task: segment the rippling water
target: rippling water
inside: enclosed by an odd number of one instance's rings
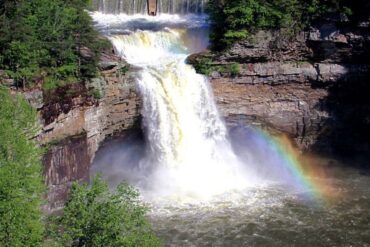
[[[334,174],[330,181],[341,195],[326,204],[318,204],[313,201],[307,201],[299,194],[295,194],[277,186],[256,188],[247,190],[230,200],[226,197],[209,204],[173,206],[162,204],[154,205],[151,214],[151,219],[156,231],[164,240],[166,246],[370,246],[370,174],[361,174],[359,170],[339,167],[335,167],[330,170]]]

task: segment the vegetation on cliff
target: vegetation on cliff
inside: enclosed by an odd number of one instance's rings
[[[42,167],[41,162],[42,150],[37,144],[35,140],[38,130],[36,110],[31,107],[25,99],[18,95],[12,95],[8,89],[0,85],[0,246],[99,246],[161,246],[160,241],[154,234],[146,217],[148,208],[140,201],[138,192],[126,184],[121,184],[114,193],[109,192],[108,186],[98,176],[90,186],[86,184],[81,185],[77,183],[73,184],[69,198],[64,209],[47,228],[44,232],[45,226],[44,216],[41,210],[43,194],[46,192],[42,177]]]
[[[15,80],[18,86],[25,86],[42,81],[45,89],[52,89],[61,85],[80,81],[95,76],[97,59],[101,49],[107,45],[107,41],[99,37],[92,24],[91,18],[85,10],[89,4],[89,0],[50,0],[5,0],[0,2],[0,70],[5,70],[6,74]]]
[[[36,126],[37,117],[36,112],[24,99],[19,96],[12,96],[6,88],[0,86],[0,246],[39,246],[43,240],[43,226],[41,210],[41,198],[44,188],[41,172],[41,151],[33,139],[37,130]]]
[[[346,4],[346,0],[332,0],[330,1],[320,0],[232,0],[210,0],[209,5],[209,12],[212,23],[212,30],[211,34],[212,48],[216,50],[220,50],[229,46],[237,40],[247,38],[256,31],[266,29],[283,29],[287,35],[292,35],[298,31],[302,30],[316,20],[330,13],[339,13],[349,15],[351,14],[350,4]]]

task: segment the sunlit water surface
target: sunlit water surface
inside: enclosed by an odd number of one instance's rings
[[[325,205],[321,205],[311,201],[304,200],[300,195],[281,189],[277,186],[272,187],[254,188],[241,192],[238,199],[229,198],[226,196],[218,202],[201,205],[190,205],[178,207],[169,205],[154,205],[151,214],[151,218],[156,231],[165,241],[166,246],[370,246],[370,179],[369,174],[363,175],[356,169],[336,167],[331,169],[335,177],[329,179],[341,193],[340,197]]]

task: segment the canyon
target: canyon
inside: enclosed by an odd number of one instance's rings
[[[370,44],[369,23],[362,23],[354,28],[342,27],[343,23],[329,22],[318,26],[293,38],[285,39],[281,31],[272,32],[262,31],[258,33],[251,39],[238,42],[226,51],[220,53],[204,52],[189,56],[188,62],[195,65],[206,58],[212,61],[211,65],[223,66],[238,64],[238,74],[233,74],[226,71],[211,71],[209,76],[218,107],[230,130],[240,125],[256,126],[274,133],[283,133],[294,139],[298,147],[307,152],[334,153],[366,153],[370,146],[366,137],[369,133],[369,99],[367,99],[369,72]],[[88,181],[90,165],[96,152],[105,141],[141,128],[141,99],[133,78],[136,68],[130,66],[112,51],[102,54],[99,64],[99,76],[84,85],[68,85],[51,93],[42,90],[39,86],[22,92],[32,105],[39,110],[41,130],[37,138],[47,150],[43,160],[45,177],[48,189],[46,211],[61,209],[72,181]],[[3,82],[13,88],[10,78]],[[354,127],[349,128],[348,122]]]

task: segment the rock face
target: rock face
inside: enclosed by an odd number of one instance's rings
[[[65,139],[58,143],[57,143],[50,147],[47,153],[44,157],[44,175],[48,189],[47,199],[49,203],[44,207],[48,211],[52,211],[53,209],[57,209],[63,206],[63,203],[68,193],[69,188],[73,181],[87,181],[89,178],[90,157],[88,151],[88,146],[86,133]]]
[[[140,109],[141,101],[136,91],[136,87],[131,75],[128,65],[113,55],[105,55],[99,65],[101,76],[92,80],[87,85],[70,85],[65,88],[60,88],[52,92],[43,92],[39,88],[24,93],[30,102],[39,110],[42,128],[38,138],[41,144],[45,144],[48,150],[43,161],[45,178],[48,189],[46,209],[50,211],[60,208],[63,204],[72,181],[88,181],[90,164],[99,146],[106,138],[120,134],[127,130],[140,127]]]
[[[259,32],[252,38],[253,42],[246,40],[238,42],[226,51],[219,53],[207,52],[190,56],[188,62],[195,65],[209,61],[211,82],[218,105],[229,126],[241,124],[256,125],[263,128],[269,128],[283,132],[294,138],[302,149],[326,152],[335,152],[344,153],[354,151],[365,151],[369,146],[365,140],[360,138],[358,133],[369,136],[369,119],[370,98],[362,94],[370,89],[368,84],[370,67],[370,37],[368,29],[360,27],[355,29],[339,28],[333,23],[326,23],[308,32],[303,32],[292,40],[285,40],[280,32]],[[232,64],[238,64],[238,74],[232,73],[217,68]],[[352,125],[359,127],[353,131]]]

